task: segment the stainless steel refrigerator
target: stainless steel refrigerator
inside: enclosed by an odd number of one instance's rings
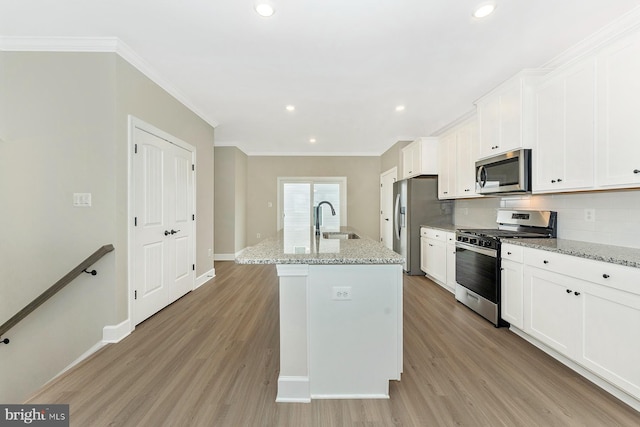
[[[393,250],[405,257],[404,271],[410,275],[423,275],[420,266],[420,225],[438,225],[451,224],[453,220],[453,201],[439,201],[438,196],[437,176],[421,176],[394,182],[394,235]]]

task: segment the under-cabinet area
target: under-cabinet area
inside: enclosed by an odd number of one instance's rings
[[[637,362],[640,358],[640,342],[637,338],[640,327],[640,268],[632,267],[528,247],[526,241],[503,245],[501,271],[502,277],[501,290],[502,318],[511,324],[510,329],[573,368],[623,400],[637,407],[640,399],[640,368]],[[558,241],[551,239],[543,244],[550,247],[561,245],[568,247],[586,246],[583,242]]]

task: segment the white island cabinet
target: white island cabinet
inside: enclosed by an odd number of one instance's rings
[[[340,240],[314,236],[312,232],[301,232],[309,239],[295,238],[297,253],[287,253],[286,242],[290,240],[282,234],[246,249],[235,261],[246,264],[265,263],[276,264],[279,282],[280,338],[280,370],[276,402],[308,402],[312,399],[344,399],[389,398],[389,380],[400,380],[403,366],[402,257],[376,241],[362,236],[357,239]]]

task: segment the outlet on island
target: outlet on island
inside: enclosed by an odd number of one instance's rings
[[[351,291],[351,287],[346,287],[344,286],[340,287],[336,286],[332,288],[332,299],[335,300],[351,300],[352,298]]]
[[[256,238],[259,238],[257,239],[261,238],[261,233],[257,233],[256,236]]]

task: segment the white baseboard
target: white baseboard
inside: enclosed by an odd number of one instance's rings
[[[215,268],[212,268],[212,269],[208,271],[200,276],[196,278],[194,288],[194,290],[198,288],[204,284],[211,279],[215,277]]]
[[[81,362],[106,345],[105,341],[100,341],[95,344],[70,364],[62,370],[52,378],[47,383],[58,377],[66,372]]]
[[[276,402],[283,403],[310,403],[311,399],[310,394],[310,390],[309,377],[295,376],[279,376],[278,381],[278,386]]]
[[[116,325],[108,325],[103,328],[103,343],[116,343],[120,341],[131,333],[134,329],[129,319],[128,319]]]
[[[218,254],[214,254],[214,261],[235,261],[235,259],[245,250],[243,249],[234,254],[226,253]]]

